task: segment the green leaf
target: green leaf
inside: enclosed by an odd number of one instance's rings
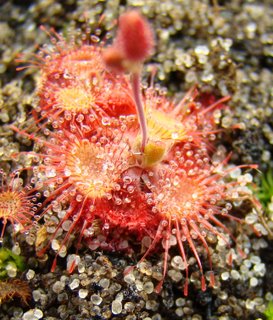
[[[267,320],[273,320],[273,301],[270,301],[267,307],[267,308],[264,313],[267,318]]]

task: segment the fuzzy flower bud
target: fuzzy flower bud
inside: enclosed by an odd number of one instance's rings
[[[116,41],[116,44],[123,54],[126,59],[132,62],[143,62],[150,54],[154,46],[154,38],[153,33],[147,21],[139,12],[135,11],[130,11],[120,16],[119,25]]]
[[[145,18],[137,11],[130,11],[120,16],[117,35],[113,45],[104,50],[103,55],[104,62],[109,68],[118,72],[129,71],[133,73],[140,70],[140,66],[151,53],[154,46],[154,36],[149,24]]]

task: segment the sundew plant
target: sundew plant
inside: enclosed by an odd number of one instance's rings
[[[126,251],[130,249],[130,239],[134,238],[140,243],[149,237],[150,241],[140,261],[144,260],[153,252],[163,252],[162,278],[155,290],[160,293],[167,270],[170,247],[176,248],[180,256],[179,265],[186,273],[183,281],[184,295],[188,294],[190,269],[188,260],[191,255],[195,258],[200,274],[200,288],[205,291],[208,281],[211,287],[215,284],[210,246],[207,240],[207,234],[214,235],[230,248],[235,238],[225,224],[225,218],[241,223],[240,219],[231,214],[233,203],[247,199],[252,200],[252,195],[244,179],[231,179],[231,173],[238,168],[254,169],[255,165],[228,166],[229,157],[223,150],[218,152],[217,159],[211,157],[216,149],[214,145],[219,130],[215,115],[225,108],[230,97],[226,96],[218,99],[212,94],[201,95],[197,85],[190,89],[179,103],[175,103],[152,84],[147,88],[142,87],[141,78],[144,61],[152,55],[155,44],[155,37],[147,20],[134,10],[122,14],[119,19],[116,37],[111,45],[107,45],[96,37],[85,34],[81,40],[68,40],[53,31],[49,32],[52,44],[50,48],[44,47],[31,63],[31,67],[38,67],[41,71],[40,83],[37,89],[39,104],[35,111],[36,131],[26,130],[13,126],[16,132],[35,142],[35,151],[27,152],[27,156],[32,159],[32,165],[25,169],[31,172],[34,189],[41,193],[42,204],[37,212],[41,226],[47,230],[46,243],[37,252],[42,255],[51,247],[55,252],[55,258],[52,264],[52,272],[56,268],[59,256],[65,257],[72,238],[76,238],[77,249],[83,242],[92,249],[100,248],[115,251]],[[210,270],[206,278],[202,260],[206,256]],[[77,264],[76,260],[68,267],[71,273]],[[204,255],[196,249],[199,243],[204,249]],[[238,250],[243,257],[245,252]]]

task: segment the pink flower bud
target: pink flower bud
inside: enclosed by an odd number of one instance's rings
[[[115,45],[120,49],[125,58],[129,61],[136,62],[143,62],[150,54],[154,46],[154,38],[153,33],[147,21],[139,12],[135,11],[130,11],[120,16],[119,22],[119,26]]]
[[[107,48],[102,52],[104,62],[108,68],[117,72],[123,72],[124,70],[123,64],[124,58],[121,52],[115,46],[111,46]]]

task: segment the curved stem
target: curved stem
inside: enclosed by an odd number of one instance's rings
[[[141,130],[142,135],[141,152],[145,152],[144,151],[148,138],[147,122],[146,121],[144,109],[142,101],[140,86],[140,72],[133,72],[131,76],[131,80],[133,95],[136,104],[139,122]]]

